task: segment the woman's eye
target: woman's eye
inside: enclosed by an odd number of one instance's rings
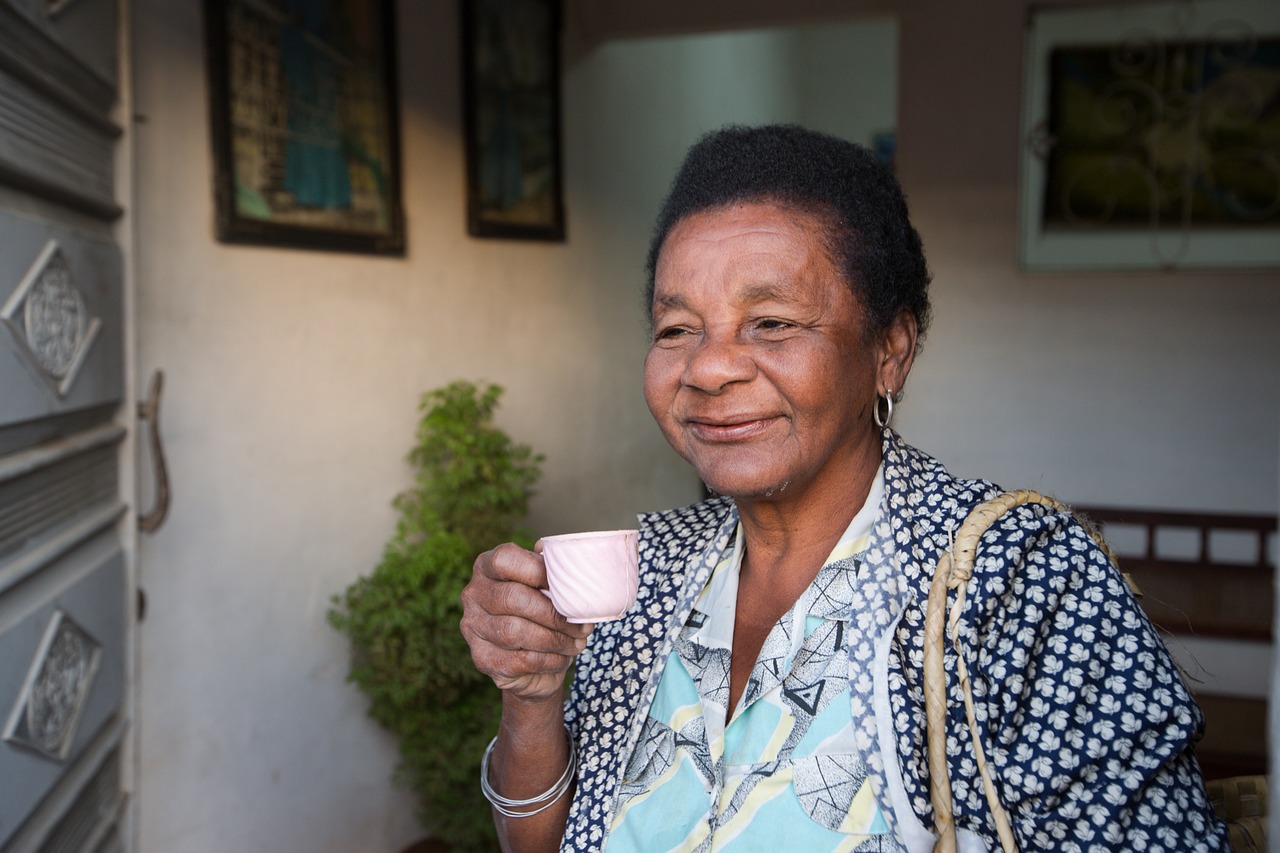
[[[758,321],[757,327],[763,330],[768,331],[780,330],[790,328],[792,324],[780,319],[769,318]]]
[[[689,330],[686,327],[674,326],[660,329],[654,337],[658,340],[671,340],[687,334]]]

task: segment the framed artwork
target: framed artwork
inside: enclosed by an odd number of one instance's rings
[[[218,240],[230,242],[369,253],[404,254],[405,243],[400,181],[400,160],[392,0],[204,0]]]
[[[565,239],[565,217],[562,190],[560,120],[559,7],[557,0],[461,0],[467,189],[468,231],[472,236],[560,241]]]
[[[1019,211],[1022,264],[1031,269],[1142,269],[1270,267],[1280,265],[1280,4],[1264,0],[1203,0],[1187,2],[1034,11],[1028,43]]]

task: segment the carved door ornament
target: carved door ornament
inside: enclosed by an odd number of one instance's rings
[[[0,312],[0,318],[11,327],[42,374],[60,396],[65,396],[72,386],[86,354],[99,332],[101,320],[91,315],[73,273],[56,241],[50,239]]]
[[[58,762],[64,761],[74,740],[78,721],[101,659],[101,645],[60,609],[53,613],[5,729],[4,740]]]

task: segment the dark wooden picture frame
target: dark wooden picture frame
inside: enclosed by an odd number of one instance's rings
[[[462,15],[462,48],[465,118],[468,230],[472,236],[563,241],[565,236],[560,123],[560,8],[558,0],[460,0]]]
[[[1138,44],[1133,41],[1056,47],[1049,55],[1048,156],[1045,181],[1043,228],[1134,229],[1156,224],[1161,227],[1275,229],[1280,225],[1280,179],[1271,152],[1280,149],[1280,103],[1261,82],[1280,76],[1280,37],[1243,32],[1233,39],[1203,37]]]
[[[353,252],[403,255],[405,243],[401,188],[395,28],[392,0],[204,0],[215,190],[217,238],[225,242]]]

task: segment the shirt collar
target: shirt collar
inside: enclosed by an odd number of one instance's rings
[[[853,588],[862,561],[854,558],[866,548],[872,526],[879,513],[885,492],[883,463],[880,464],[862,508],[857,512],[836,544],[813,582],[797,602],[805,614],[821,618],[848,620]],[[687,625],[695,629],[687,638],[707,648],[731,648],[739,575],[744,548],[742,524],[739,520],[732,543],[722,555],[695,605]]]

